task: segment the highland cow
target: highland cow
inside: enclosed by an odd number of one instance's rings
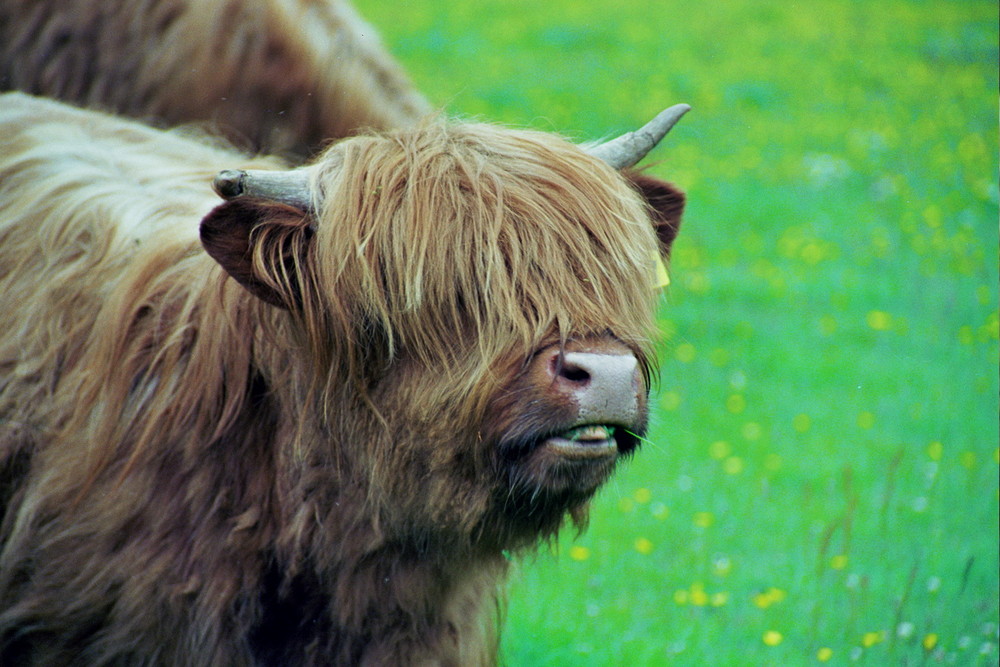
[[[654,144],[685,109],[670,109],[641,131],[586,150],[550,134],[431,119],[411,129],[365,134],[333,144],[309,166],[285,172],[276,158],[250,158],[208,140],[16,93],[0,96],[0,429],[0,663],[6,665],[487,665],[496,662],[506,558],[553,534],[568,520],[585,523],[588,501],[621,460],[635,452],[647,426],[646,396],[653,368],[654,257],[665,257],[678,228],[683,196],[666,182],[614,168],[629,166]]]
[[[311,154],[328,139],[343,137],[365,128],[386,129],[414,124],[431,109],[381,43],[376,32],[359,17],[348,0],[5,0],[0,3],[0,90],[18,90],[173,126],[184,123],[208,123],[248,148],[303,157]]]

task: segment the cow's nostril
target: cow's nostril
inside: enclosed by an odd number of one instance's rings
[[[558,376],[576,384],[584,384],[590,381],[591,377],[590,373],[584,368],[578,365],[568,361],[564,357],[559,361]]]

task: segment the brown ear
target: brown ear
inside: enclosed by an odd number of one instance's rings
[[[203,246],[211,257],[216,260],[229,275],[253,294],[269,304],[286,309],[295,308],[301,304],[301,273],[312,233],[307,214],[294,207],[268,200],[251,197],[239,197],[215,207],[201,222],[200,235]]]
[[[665,256],[669,257],[671,246],[679,231],[683,211],[685,203],[685,194],[671,184],[640,172],[631,170],[622,170],[622,174],[643,197],[649,205],[652,219]]]

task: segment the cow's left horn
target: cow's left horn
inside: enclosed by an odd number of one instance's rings
[[[625,169],[636,164],[652,150],[691,107],[686,104],[677,104],[661,112],[652,120],[637,131],[631,132],[593,147],[585,149],[587,153],[604,161],[616,169]]]
[[[229,200],[243,196],[258,197],[287,204],[305,211],[310,210],[312,206],[309,172],[305,168],[288,171],[237,170],[226,170],[219,173],[213,181],[213,188],[222,198]]]

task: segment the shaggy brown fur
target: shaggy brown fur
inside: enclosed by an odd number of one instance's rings
[[[19,90],[105,110],[158,121],[169,126],[191,122],[211,122],[232,139],[255,150],[309,155],[328,139],[346,136],[364,128],[388,128],[413,124],[431,109],[381,44],[376,33],[345,0],[6,0],[0,3],[0,90]]]
[[[615,463],[562,460],[540,442],[574,424],[567,405],[536,377],[541,350],[632,353],[640,360],[639,414],[617,441],[620,456],[633,451],[644,428],[653,302],[651,255],[665,251],[677,228],[681,195],[649,176],[629,181],[557,136],[473,124],[427,123],[419,128],[357,137],[334,145],[319,158],[315,215],[264,201],[238,199],[220,206],[207,185],[220,169],[281,167],[188,137],[18,94],[0,95],[0,308],[6,323],[0,338],[0,663],[17,665],[492,664],[495,660],[506,550],[525,549],[557,531],[567,515],[584,522],[587,502]],[[637,187],[659,201],[660,243]]]

